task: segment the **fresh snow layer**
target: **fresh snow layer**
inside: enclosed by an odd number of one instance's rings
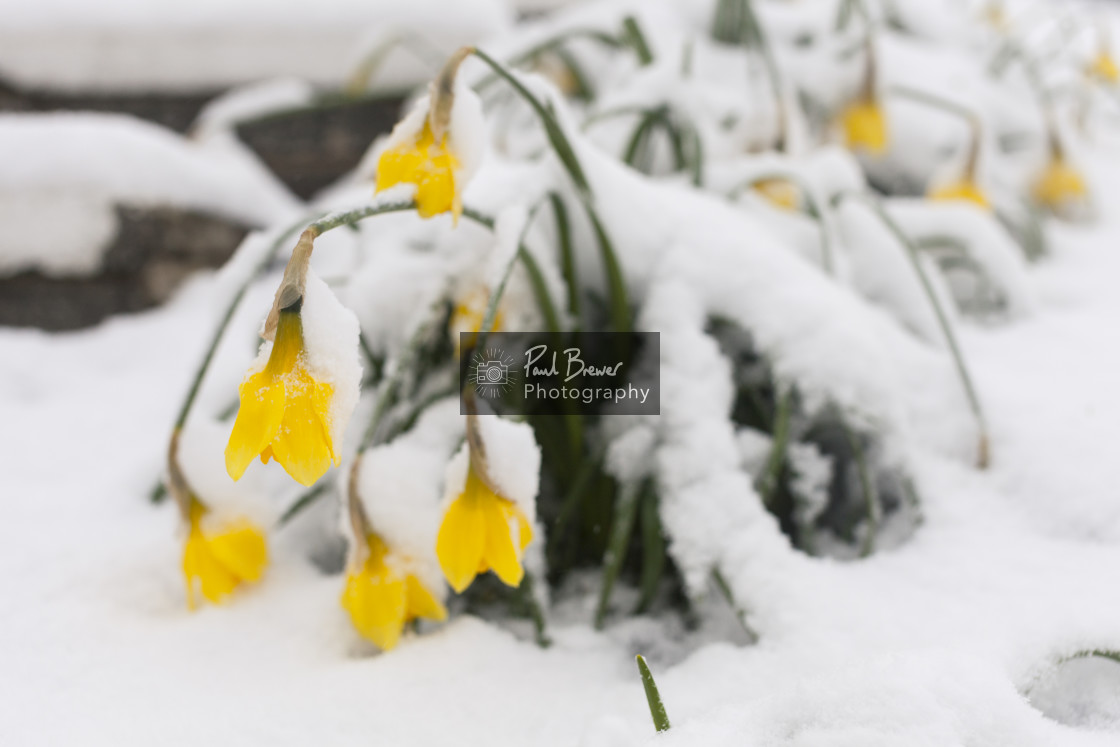
[[[193,142],[163,128],[120,115],[92,114],[8,114],[0,117],[0,225],[4,227],[0,260],[0,276],[33,267],[54,274],[82,275],[96,271],[117,230],[116,207],[173,207],[218,215],[245,227],[262,227],[284,219],[298,209],[299,203],[249,152],[230,136],[216,136],[203,143]]]
[[[379,87],[399,89],[423,82],[435,72],[443,58],[462,45],[476,43],[509,27],[514,13],[506,0],[287,0],[200,0],[184,3],[121,0],[92,4],[83,0],[0,0],[0,79],[35,88],[147,92],[160,89],[211,90],[277,76],[294,75],[324,86],[340,87],[361,59],[389,38],[408,38],[408,47],[393,51],[375,82]]]
[[[6,633],[0,641],[0,697],[9,704],[0,731],[6,744],[148,744],[156,731],[167,745],[211,741],[303,745],[327,738],[334,744],[443,744],[450,736],[467,745],[635,745],[654,740],[632,654],[648,652],[674,727],[656,744],[953,745],[996,743],[1073,747],[1115,744],[1114,689],[1083,692],[1079,704],[1104,703],[1076,728],[1048,719],[1021,695],[1036,691],[1052,714],[1082,713],[1052,693],[1058,658],[1089,647],[1120,647],[1120,606],[1111,592],[1120,558],[1120,474],[1113,452],[1120,439],[1120,391],[1113,385],[1120,356],[1114,325],[1120,306],[1113,287],[1120,259],[1109,247],[1120,225],[1099,231],[1063,230],[1056,237],[1056,255],[1030,272],[1038,313],[998,328],[965,327],[963,341],[992,420],[995,463],[987,474],[928,456],[919,473],[926,522],[904,548],[859,563],[785,562],[757,568],[743,598],[752,600],[762,644],[745,648],[713,642],[674,664],[659,628],[628,623],[593,634],[586,610],[557,614],[548,651],[468,616],[426,636],[408,638],[390,655],[371,656],[357,641],[338,603],[342,578],[322,575],[308,562],[298,524],[273,535],[273,563],[265,582],[226,606],[189,614],[183,605],[174,509],[152,509],[143,498],[165,449],[163,439],[211,327],[196,311],[216,305],[226,292],[222,283],[196,282],[169,307],[66,336],[11,330],[0,332],[1,453],[9,454],[2,479],[8,514],[0,529],[0,614]],[[246,314],[237,343],[245,347],[260,315]],[[264,286],[246,305],[266,308],[272,289]],[[1083,686],[1115,687],[1106,671]],[[220,454],[223,437],[208,442]]]

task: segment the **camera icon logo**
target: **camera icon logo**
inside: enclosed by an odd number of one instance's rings
[[[489,385],[503,385],[508,383],[508,367],[502,360],[486,360],[484,361],[479,361],[476,367],[476,377],[479,383],[483,383]]]
[[[475,352],[470,367],[470,381],[474,384],[476,393],[483,398],[492,399],[500,399],[516,382],[516,371],[513,367],[513,359],[502,350],[498,348],[487,348],[486,350]]]

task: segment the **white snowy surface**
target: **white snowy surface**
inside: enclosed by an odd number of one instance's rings
[[[298,209],[300,202],[242,146],[227,135],[216,136],[204,143],[192,142],[164,128],[121,115],[84,113],[0,114],[0,224],[5,232],[0,241],[0,276],[35,267],[51,274],[83,275],[96,271],[117,229],[115,207],[176,207],[222,216],[239,225],[259,228],[284,219]]]
[[[513,18],[512,5],[504,0],[300,0],[201,0],[185,3],[120,0],[93,4],[80,0],[0,1],[0,78],[26,87],[70,90],[147,91],[159,89],[210,90],[282,75],[295,75],[321,85],[340,87],[362,57],[385,38],[403,36],[415,39],[410,48],[393,50],[375,83],[382,88],[403,88],[421,83],[434,73],[443,58],[461,45],[475,43],[508,28]]]
[[[610,133],[572,137],[640,309],[638,326],[661,332],[661,416],[630,421],[607,455],[614,475],[656,474],[670,553],[702,609],[702,629],[686,632],[675,614],[609,621],[603,633],[590,628],[597,577],[573,579],[547,611],[552,648],[539,650],[521,624],[459,615],[379,656],[358,639],[339,604],[343,578],[320,570],[339,549],[334,497],[270,534],[272,563],[262,584],[240,591],[228,606],[188,613],[183,602],[178,519],[172,505],[150,506],[144,498],[160,471],[171,422],[224,304],[298,206],[226,139],[221,123],[259,102],[252,95],[217,106],[207,137],[195,145],[130,121],[84,118],[0,118],[0,148],[9,148],[0,188],[72,211],[54,225],[57,256],[18,252],[55,268],[81,266],[83,232],[100,237],[113,228],[57,185],[77,183],[114,198],[158,196],[254,217],[272,232],[251,235],[223,270],[188,284],[168,306],[73,334],[0,329],[0,497],[0,703],[0,744],[181,744],[484,745],[856,747],[1103,747],[1120,742],[1120,663],[1061,659],[1091,649],[1120,650],[1120,459],[1120,393],[1118,160],[1117,139],[1072,140],[1100,209],[1098,223],[1075,227],[1049,222],[1051,255],[1028,267],[1001,227],[969,207],[887,202],[891,214],[916,234],[951,232],[974,244],[974,259],[1005,293],[1010,313],[995,324],[960,314],[953,320],[989,421],[993,466],[974,469],[976,430],[940,334],[898,244],[855,202],[825,214],[820,233],[832,239],[836,265],[828,273],[807,221],[779,221],[759,200],[725,198],[743,179],[777,170],[796,175],[820,205],[863,184],[855,160],[832,148],[774,158],[748,152],[766,129],[766,102],[739,103],[740,125],[703,133],[715,142],[706,190],[693,189],[676,175],[646,178],[618,165]],[[734,392],[728,363],[703,327],[712,314],[746,326],[782,384],[796,384],[809,409],[836,402],[857,425],[875,427],[912,468],[924,521],[905,543],[853,563],[812,558],[793,549],[759,501],[750,479],[769,452],[766,437],[734,427],[726,415]],[[469,293],[504,265],[529,207],[549,187],[571,196],[554,158],[539,159],[540,132],[506,144],[500,106],[487,101],[489,152],[464,201],[501,219],[498,239],[468,222],[393,215],[321,236],[312,265],[354,313],[374,353],[399,350],[442,293]],[[456,401],[434,406],[404,438],[366,454],[361,475],[362,495],[375,528],[437,579],[432,549],[441,501],[456,494],[466,468]],[[297,495],[276,465],[257,466],[235,487],[220,466],[229,424],[216,423],[255,353],[258,327],[278,281],[277,267],[251,287],[220,348],[183,437],[183,470],[214,507],[269,523]],[[693,107],[711,121],[724,109],[720,91],[674,78],[677,50],[708,21],[684,0],[633,5],[668,64],[637,71],[629,59],[600,71],[624,99]],[[965,96],[993,128],[1024,118],[978,88],[954,87],[977,42],[934,13],[917,45],[892,37],[882,45],[898,82],[926,78],[944,94]],[[911,132],[872,168],[925,185],[961,128],[891,105],[892,132]],[[841,100],[859,59],[824,69],[792,41],[808,26],[821,34],[824,3],[761,3],[796,77]],[[483,419],[495,477],[532,518],[540,455],[528,425]],[[149,16],[138,3],[111,6],[103,25],[153,23],[178,33],[208,12],[224,26],[249,7],[204,3]],[[337,307],[319,327],[309,305],[308,333],[326,340],[352,400],[357,377],[355,316]],[[760,641],[751,647],[712,619],[723,604],[706,584],[718,564]],[[655,736],[632,655],[647,655],[674,726]],[[796,488],[820,505],[829,462],[795,443]],[[99,19],[74,1],[54,0],[17,18],[27,40],[58,10],[72,9],[75,28]],[[322,196],[320,209],[368,204],[371,176],[362,169]],[[525,236],[556,299],[565,296],[545,238],[551,224],[542,216]],[[514,271],[502,309],[508,324],[537,324],[523,274]],[[986,171],[1008,200],[1040,147],[1036,144]],[[566,19],[611,28],[623,6],[605,3],[571,10]],[[571,210],[580,268],[599,267],[586,222]],[[696,74],[714,76],[729,50],[697,42]],[[925,19],[925,0],[895,0],[901,19]],[[303,97],[300,85],[257,90],[262,100]],[[584,111],[555,102],[571,134]],[[300,5],[276,12],[276,23],[299,27]],[[334,302],[333,290],[317,280],[308,298]],[[533,91],[554,96],[541,76],[524,76]],[[540,563],[540,540],[528,550],[530,566]],[[348,434],[368,417],[368,396]]]
[[[465,617],[382,656],[364,656],[338,602],[341,580],[315,572],[285,529],[273,538],[274,562],[265,581],[226,607],[189,614],[183,604],[173,508],[151,509],[142,498],[165,445],[162,438],[209,330],[194,310],[216,300],[212,281],[196,283],[166,309],[110,322],[90,332],[62,335],[10,330],[0,332],[3,429],[5,520],[0,525],[1,698],[8,704],[0,731],[7,744],[148,744],[155,730],[166,744],[230,743],[441,744],[453,733],[460,744],[625,745],[654,741],[632,653],[666,646],[645,628],[592,633],[586,618],[552,620],[553,647],[544,651],[490,624]],[[1116,744],[1115,723],[1087,717],[1093,729],[1059,725],[1032,707],[1021,693],[1044,684],[1056,659],[1084,648],[1120,646],[1120,604],[1113,593],[1120,556],[1120,473],[1113,453],[1120,440],[1120,391],[1114,384],[1120,353],[1114,326],[1120,303],[1114,290],[1120,259],[1097,232],[1066,231],[1058,237],[1056,256],[1031,271],[1029,282],[1040,300],[1037,314],[999,329],[967,328],[963,340],[993,421],[995,462],[988,474],[929,456],[920,473],[926,523],[902,549],[849,565],[811,560],[758,568],[750,594],[763,638],[756,648],[710,643],[676,664],[650,659],[674,726],[657,744],[956,745],[999,743],[1072,746]],[[1097,692],[1087,699],[1110,703],[1116,692]]]

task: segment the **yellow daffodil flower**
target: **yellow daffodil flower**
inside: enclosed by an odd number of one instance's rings
[[[340,461],[330,433],[330,410],[333,388],[330,384],[319,381],[309,372],[305,360],[301,317],[298,308],[279,312],[274,342],[267,364],[259,371],[247,375],[240,387],[240,408],[225,452],[227,472],[235,480],[239,480],[253,459],[259,456],[263,464],[274,457],[294,480],[309,487],[330,468],[332,461],[337,466]]]
[[[246,519],[238,519],[215,531],[203,530],[202,519],[206,509],[199,501],[191,500],[188,537],[185,544],[182,565],[187,591],[188,606],[194,610],[196,606],[196,593],[200,591],[204,598],[215,604],[221,603],[242,582],[254,582],[260,579],[268,562],[267,544],[262,531]]]
[[[506,584],[513,587],[519,586],[524,574],[521,560],[524,549],[532,539],[532,528],[526,516],[516,504],[494,492],[476,472],[475,467],[471,464],[463,492],[452,502],[445,515],[438,534],[436,552],[446,578],[456,592],[461,592],[468,587],[476,575],[492,570]]]
[[[1101,50],[1090,65],[1088,69],[1089,75],[1107,83],[1114,84],[1120,81],[1120,70],[1112,57],[1107,50]]]
[[[994,29],[998,31],[1002,31],[1006,30],[1009,24],[1007,15],[1002,3],[997,0],[994,0],[986,5],[983,12],[983,18],[986,23]]]
[[[416,618],[425,618],[438,621],[446,620],[447,614],[445,607],[414,575],[398,570],[392,562],[388,548],[378,535],[371,532],[367,538],[368,554],[361,567],[348,573],[341,603],[358,632],[383,650],[390,650],[397,644],[405,624]]]
[[[933,189],[928,195],[931,200],[938,201],[966,201],[971,202],[982,208],[990,210],[991,206],[987,198],[976,182],[970,178]]]
[[[799,192],[796,186],[787,180],[775,178],[776,179],[765,179],[755,183],[754,190],[774,206],[783,210],[792,211],[798,207],[799,199]]]
[[[428,218],[442,213],[451,212],[456,222],[462,211],[461,193],[456,184],[455,172],[459,167],[459,162],[448,146],[448,137],[445,133],[437,144],[429,122],[425,121],[424,125],[417,137],[385,151],[380,157],[377,170],[376,191],[381,191],[401,183],[416,184],[416,200],[418,212],[422,217]]]
[[[1080,173],[1075,169],[1060,155],[1052,158],[1033,186],[1032,193],[1036,201],[1055,212],[1064,212],[1071,204],[1085,199],[1088,189]]]
[[[463,296],[456,304],[450,317],[448,326],[453,339],[453,343],[455,350],[455,357],[459,358],[461,351],[461,333],[469,333],[467,339],[469,344],[473,345],[481,328],[489,302],[490,295],[488,289],[481,287]],[[493,331],[500,331],[503,326],[503,318],[500,306],[494,318]]]
[[[885,150],[887,143],[887,130],[884,113],[878,103],[870,99],[863,99],[852,104],[844,111],[841,121],[847,146],[851,149],[864,149],[873,153],[880,153]]]

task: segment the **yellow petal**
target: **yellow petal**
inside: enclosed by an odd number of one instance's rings
[[[1034,185],[1032,190],[1036,201],[1054,209],[1061,209],[1067,202],[1079,200],[1085,197],[1087,193],[1087,188],[1080,174],[1060,158],[1052,160]]]
[[[184,549],[183,570],[188,592],[188,606],[193,610],[195,606],[195,588],[200,589],[203,596],[212,603],[221,603],[237,586],[238,580],[213,554],[206,538],[196,524],[193,524]]]
[[[754,189],[776,207],[789,211],[796,210],[798,203],[798,191],[795,185],[785,179],[765,179],[755,184]]]
[[[513,514],[517,521],[519,541],[520,548],[522,553],[532,540],[533,534],[532,526],[525,515],[516,504],[511,504]]]
[[[514,509],[509,501],[490,493],[488,497],[483,499],[484,508],[483,513],[486,519],[486,541],[484,554],[486,562],[503,583],[513,587],[519,586],[524,574],[520,559],[520,550],[515,545],[514,533],[517,529],[515,524]]]
[[[288,387],[287,401],[281,424],[271,445],[272,455],[294,480],[305,486],[313,485],[329,468],[332,462],[338,463],[335,456],[328,426],[330,397],[333,390],[329,384],[318,382],[301,367],[297,366],[296,372],[287,377]]]
[[[284,382],[263,370],[247,377],[240,387],[241,404],[225,451],[226,469],[232,479],[239,480],[251,462],[266,449],[279,430],[284,413],[286,399]]]
[[[990,204],[978,185],[970,181],[963,181],[940,187],[930,192],[929,198],[936,201],[968,201],[986,209],[990,209]]]
[[[426,218],[451,211],[456,222],[462,209],[461,196],[456,189],[455,173],[458,168],[458,161],[448,148],[446,135],[437,145],[427,121],[416,141],[403,143],[384,152],[379,159],[376,186],[378,192],[401,183],[410,183],[416,185],[417,210],[420,216]]]
[[[861,101],[850,106],[843,114],[842,122],[846,140],[849,148],[862,148],[875,153],[880,153],[885,149],[887,141],[886,124],[882,110],[875,102]]]
[[[356,630],[383,650],[390,650],[397,644],[405,621],[406,605],[404,583],[400,577],[381,563],[367,563],[360,572],[348,574],[341,602],[347,611]]]
[[[1112,83],[1116,83],[1120,77],[1120,70],[1110,55],[1106,52],[1102,51],[1097,56],[1090,67],[1090,73],[1107,82]]]
[[[447,616],[446,607],[413,575],[409,574],[406,578],[405,584],[406,596],[406,619],[411,620],[419,617],[439,621],[445,620]]]
[[[246,520],[242,519],[229,527],[209,537],[209,546],[214,556],[229,572],[242,581],[254,582],[260,579],[268,563],[268,551],[265,537],[259,529]]]
[[[471,582],[478,571],[484,555],[486,524],[478,496],[478,490],[472,482],[478,483],[472,471],[468,475],[467,486],[463,493],[452,503],[444,517],[438,534],[436,550],[442,569],[449,583],[456,592],[462,592]]]

